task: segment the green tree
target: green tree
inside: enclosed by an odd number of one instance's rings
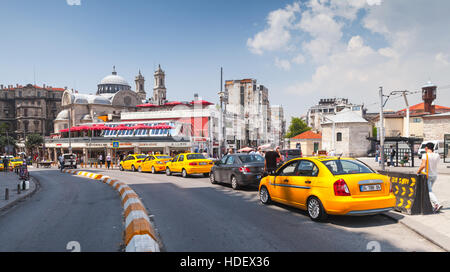
[[[296,117],[292,117],[291,119],[291,123],[288,129],[288,131],[285,137],[286,138],[291,138],[304,132],[311,130],[311,128],[307,126],[306,122],[305,122],[300,118]]]
[[[31,134],[26,137],[25,146],[28,149],[26,150],[32,151],[28,153],[31,154],[34,149],[36,149],[44,143],[44,138],[39,134]]]
[[[5,146],[12,146],[15,148],[17,147],[17,143],[15,139],[10,135],[12,134],[8,134],[8,132],[10,128],[8,123],[0,123],[0,152],[6,152]]]

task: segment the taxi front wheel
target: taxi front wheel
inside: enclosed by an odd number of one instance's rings
[[[326,219],[327,217],[327,215],[321,202],[317,197],[311,197],[308,199],[307,206],[307,211],[310,218],[314,221],[322,221]]]
[[[167,166],[166,170],[166,174],[167,176],[171,176],[171,172],[169,168]]]

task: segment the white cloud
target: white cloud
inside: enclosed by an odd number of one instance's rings
[[[387,93],[393,90],[417,90],[430,79],[439,86],[450,85],[450,46],[450,28],[450,17],[445,14],[450,10],[450,1],[435,1],[431,2],[416,0],[383,1],[379,0],[310,0],[305,5],[307,9],[302,9],[296,21],[292,23],[295,27],[287,30],[291,38],[285,45],[295,42],[298,47],[299,62],[294,58],[288,63],[303,63],[311,59],[311,77],[301,80],[293,78],[291,83],[285,88],[287,101],[303,101],[302,105],[296,104],[297,115],[304,113],[306,109],[315,104],[318,97],[347,97],[351,102],[358,103],[373,104],[378,101],[378,88],[382,85]],[[450,106],[450,92],[438,89],[436,104]],[[390,108],[399,108],[404,106],[401,98],[388,103]],[[420,94],[410,97],[410,103],[419,103],[421,99]],[[372,37],[384,40],[373,44]],[[291,74],[295,73],[296,66],[291,66]],[[356,14],[364,14],[364,18],[357,18]],[[376,110],[376,105],[368,109]],[[366,13],[357,13],[363,9]],[[354,24],[358,28],[349,28]]]
[[[81,0],[66,0],[66,3],[71,6],[75,6],[73,5],[80,6],[81,4]]]
[[[288,71],[291,69],[291,65],[289,60],[281,59],[280,60],[277,56],[277,58],[275,58],[275,66],[283,70]]]
[[[295,19],[296,13],[300,12],[300,7],[298,3],[291,4],[293,5],[288,5],[284,8],[273,11],[268,15],[267,20],[268,27],[261,32],[257,33],[254,37],[247,40],[247,46],[249,47],[250,51],[256,54],[263,54],[264,51],[269,51],[278,50],[282,49],[287,46],[290,41],[291,37],[290,30]]]
[[[297,55],[292,59],[292,62],[296,64],[301,64],[305,63],[305,58],[301,53]]]

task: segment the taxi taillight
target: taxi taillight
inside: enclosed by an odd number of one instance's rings
[[[334,191],[336,196],[349,196],[351,195],[348,187],[346,183],[343,179],[339,179],[341,180],[337,180],[334,184]]]
[[[191,166],[196,166],[198,164],[196,162],[192,162],[188,164]]]

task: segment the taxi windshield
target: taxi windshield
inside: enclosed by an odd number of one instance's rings
[[[322,161],[322,162],[330,171],[333,175],[359,174],[370,173],[374,173],[374,171],[362,163],[358,161],[354,160],[342,160],[338,159],[340,160],[332,160]]]

